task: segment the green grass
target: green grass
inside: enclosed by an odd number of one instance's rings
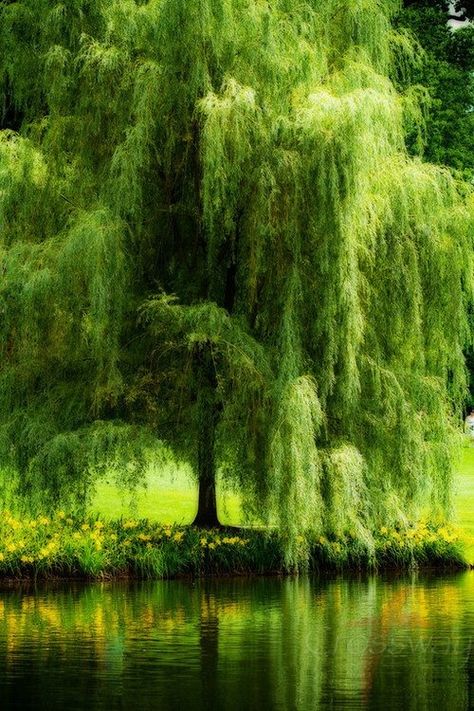
[[[133,495],[111,483],[100,482],[91,507],[91,514],[96,514],[110,520],[128,516],[134,516],[154,522],[183,525],[189,524],[193,521],[197,508],[197,487],[190,474],[185,468],[178,469],[170,466],[165,469],[149,471],[146,480],[146,488],[140,487]],[[239,497],[232,493],[219,491],[218,500],[218,509],[220,521],[224,525],[237,525],[243,522]]]
[[[457,473],[455,481],[455,502],[457,521],[460,525],[470,537],[474,538],[474,446],[468,444],[463,450],[462,456],[457,469]],[[469,562],[474,565],[474,545],[472,542],[467,548],[466,554]]]

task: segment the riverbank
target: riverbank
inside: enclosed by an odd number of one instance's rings
[[[183,576],[197,576],[255,574],[270,574],[291,572],[285,562],[286,543],[279,533],[252,529],[199,530],[191,527],[165,526],[144,520],[123,519],[107,522],[99,518],[80,520],[59,512],[53,517],[43,516],[21,519],[6,512],[0,519],[0,577],[13,579],[34,578],[62,578],[103,579],[122,578],[159,579]],[[408,569],[414,567],[467,567],[464,551],[466,543],[461,532],[455,528],[428,523],[401,530],[382,528],[374,536],[372,544],[364,544],[349,534],[339,537],[298,538],[296,542],[295,563],[291,570],[327,570]]]

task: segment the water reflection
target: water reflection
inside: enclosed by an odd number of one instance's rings
[[[431,709],[455,711],[474,708],[472,637],[474,629],[474,572],[443,578],[409,578],[386,580],[375,577],[358,580],[276,579],[208,581],[195,584],[178,581],[154,583],[78,585],[1,590],[0,596],[0,708],[95,709],[287,709]]]

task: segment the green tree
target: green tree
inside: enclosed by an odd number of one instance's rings
[[[423,86],[427,92],[427,101],[425,105],[426,122],[422,136],[417,128],[408,133],[407,144],[411,152],[423,155],[430,161],[450,166],[472,183],[474,175],[474,24],[453,31],[446,20],[455,16],[451,13],[456,10],[462,20],[474,20],[474,5],[470,2],[451,3],[446,0],[431,2],[424,0],[405,0],[403,9],[397,19],[399,26],[411,32],[423,49],[424,57],[416,71],[412,72],[402,89],[406,90],[410,81]],[[466,350],[466,359],[470,375],[470,393],[466,407],[474,403],[474,373],[473,368],[474,356],[471,345]]]
[[[417,60],[407,36],[394,31],[390,21],[399,4],[392,0],[271,0],[71,0],[21,0],[0,5],[0,75],[5,108],[0,144],[0,312],[0,451],[2,467],[26,495],[65,501],[86,493],[100,466],[121,465],[128,478],[139,477],[143,451],[159,438],[175,455],[192,463],[200,485],[198,524],[216,524],[215,483],[217,470],[243,493],[246,511],[264,521],[273,516],[288,537],[289,560],[298,531],[351,533],[370,544],[370,529],[379,521],[402,521],[428,506],[436,512],[447,507],[456,420],[467,383],[462,349],[468,336],[467,309],[472,300],[472,236],[469,193],[447,171],[408,157],[403,137],[407,118],[417,113],[413,94],[398,92],[388,77]]]
[[[426,122],[421,141],[419,131],[410,131],[408,138],[408,145],[411,151],[422,155],[428,161],[449,166],[458,171],[467,179],[473,181],[474,171],[474,25],[468,25],[454,31],[448,25],[452,4],[443,0],[436,2],[425,0],[405,0],[404,6],[397,18],[398,27],[410,31],[425,53],[418,66],[402,84],[404,90],[415,81],[427,91],[425,107]],[[462,18],[473,17],[472,4],[466,3]],[[461,2],[456,9],[461,12]]]

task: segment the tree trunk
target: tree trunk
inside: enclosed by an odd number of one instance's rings
[[[217,513],[216,484],[215,457],[215,434],[221,408],[217,398],[217,381],[210,347],[206,347],[196,358],[198,391],[197,415],[198,419],[198,440],[197,445],[198,483],[199,488],[197,513],[192,525],[204,528],[212,528],[220,526]]]
[[[210,444],[209,439],[207,442],[199,443],[198,480],[199,493],[198,494],[198,511],[192,525],[203,528],[214,528],[220,526],[217,513],[216,486],[214,464],[214,457],[209,455],[209,451],[201,452],[204,447],[207,451]]]

